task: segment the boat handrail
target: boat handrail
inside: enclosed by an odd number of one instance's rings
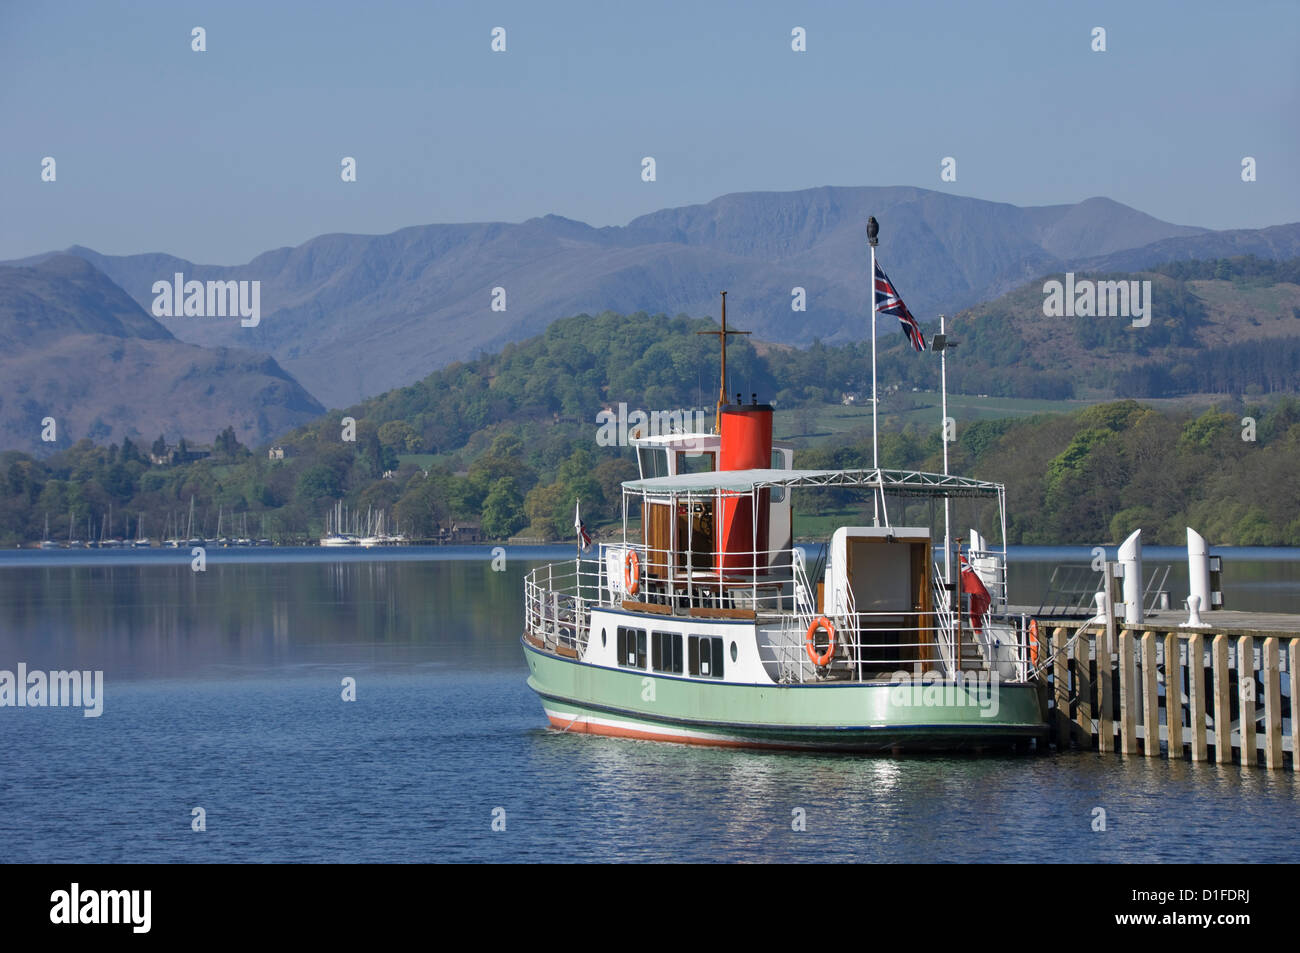
[[[837,645],[834,660],[819,670],[807,652],[806,632],[797,619],[791,617],[788,624],[776,630],[763,629],[760,634],[760,650],[766,652],[781,683],[806,683],[830,681],[871,682],[906,674],[911,677],[927,672],[951,679],[959,673],[964,677],[990,677],[994,670],[1007,680],[1024,680],[1028,659],[1010,659],[1011,677],[997,664],[990,665],[984,655],[968,656],[955,668],[948,659],[967,648],[979,647],[972,631],[968,638],[965,632],[959,645],[942,648],[943,632],[936,613],[908,613],[920,624],[898,625],[898,613],[862,612],[849,617],[842,615],[834,618]],[[887,632],[883,639],[873,634]]]
[[[960,644],[941,572],[933,573],[934,605],[932,610],[858,612],[850,592],[848,604],[817,610],[815,593],[798,547],[789,547],[788,565],[760,574],[701,572],[666,580],[650,574],[648,564],[657,554],[641,544],[600,544],[593,554],[538,566],[525,576],[525,626],[536,637],[581,651],[586,645],[592,608],[600,607],[657,613],[727,618],[715,610],[749,610],[758,627],[770,636],[769,646],[782,681],[824,681],[828,673],[818,675],[806,652],[806,633],[815,618],[823,614],[835,624],[839,646],[829,676],[843,678],[846,666],[855,680],[865,680],[883,664],[911,664],[922,659],[921,649],[950,674],[1012,666],[1016,680],[1025,680],[1031,672],[1025,626],[990,607],[977,629],[963,619]],[[624,588],[624,554],[638,553],[638,590],[634,595]],[[890,632],[886,642],[871,634],[883,630]],[[994,642],[994,626],[1007,636]],[[618,559],[617,576],[610,576],[614,569],[612,555]]]
[[[1006,559],[1001,549],[997,550],[968,550],[965,554],[968,560],[980,575],[988,590],[992,601],[992,606],[1004,611],[1008,607]],[[990,567],[994,576],[991,580],[985,577],[981,570]]]

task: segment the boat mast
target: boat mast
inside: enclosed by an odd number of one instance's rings
[[[943,474],[949,476],[949,454],[948,445],[950,440],[946,404],[946,351],[955,346],[957,342],[948,340],[946,335],[945,316],[940,314],[940,332],[933,340],[932,349],[939,353],[941,364],[941,433],[943,445]],[[950,498],[945,494],[944,501],[944,539],[945,561],[945,583],[951,584],[951,542],[950,519]]]
[[[946,347],[945,316],[940,314],[940,333],[943,337],[945,346],[940,349],[941,373],[941,400],[943,456],[943,472],[946,478],[949,474],[949,454],[948,445],[949,439],[946,403]],[[949,544],[950,534],[950,500],[946,494],[944,500],[944,521],[945,583],[951,584],[951,548]]]
[[[751,331],[728,330],[726,322],[726,299],[727,291],[721,291],[721,329],[717,331],[699,331],[698,335],[714,335],[719,337],[720,343],[721,359],[720,390],[715,412],[715,422],[714,433],[720,433],[720,416],[723,405],[727,403],[726,344],[728,335],[748,335]]]
[[[874,216],[870,216],[866,228],[870,252],[870,276],[869,280],[871,307],[872,375],[872,399],[873,469],[879,471],[878,452],[877,391],[876,327],[876,272],[875,255],[878,238],[879,225]],[[882,490],[878,487],[873,494],[873,513],[874,525],[879,526],[879,512],[880,494]]]

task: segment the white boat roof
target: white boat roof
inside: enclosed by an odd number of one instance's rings
[[[636,446],[662,446],[680,443],[693,443],[701,447],[718,444],[720,440],[720,435],[709,433],[672,433],[641,437],[635,437],[630,440]]]
[[[684,474],[627,481],[622,484],[626,491],[654,496],[673,496],[714,491],[747,492],[766,487],[864,487],[898,494],[973,497],[1002,494],[1003,485],[964,477],[923,472],[876,469],[848,470],[749,469]]]

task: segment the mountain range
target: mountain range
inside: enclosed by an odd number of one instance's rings
[[[34,266],[0,268],[0,448],[38,451],[67,446],[86,436],[100,443],[127,438],[149,445],[161,434],[173,442],[183,435],[193,442],[207,442],[229,425],[244,443],[259,444],[319,415],[325,409],[268,355],[232,348],[199,346],[178,340],[99,270],[78,256],[54,255]],[[53,429],[41,423],[52,417]]]
[[[260,280],[262,317],[256,328],[225,318],[159,316],[156,322],[181,342],[268,354],[277,373],[288,373],[325,405],[337,408],[422,378],[433,370],[537,334],[557,317],[605,310],[718,316],[718,291],[729,290],[729,323],[770,341],[791,345],[862,340],[868,325],[866,218],[875,214],[881,225],[879,261],[923,324],[993,299],[1044,275],[1072,271],[1131,271],[1174,260],[1248,254],[1280,260],[1300,256],[1300,223],[1255,230],[1220,231],[1167,223],[1102,197],[1065,205],[1022,207],[911,187],[826,187],[794,192],[737,193],[700,205],[657,211],[622,226],[598,228],[554,215],[518,222],[412,226],[383,236],[324,234],[298,246],[267,251],[241,266],[203,265],[165,254],[109,256],[75,245],[65,253],[91,263],[148,312],[154,300],[153,284],[183,273],[185,280]],[[792,311],[793,289],[805,289],[806,311]],[[9,264],[35,265],[57,252]]]

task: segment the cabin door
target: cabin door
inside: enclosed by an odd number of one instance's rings
[[[866,671],[889,673],[932,659],[934,643],[932,604],[928,575],[930,558],[930,539],[868,538],[850,538],[847,542],[847,576],[858,616],[861,646],[857,656]]]

